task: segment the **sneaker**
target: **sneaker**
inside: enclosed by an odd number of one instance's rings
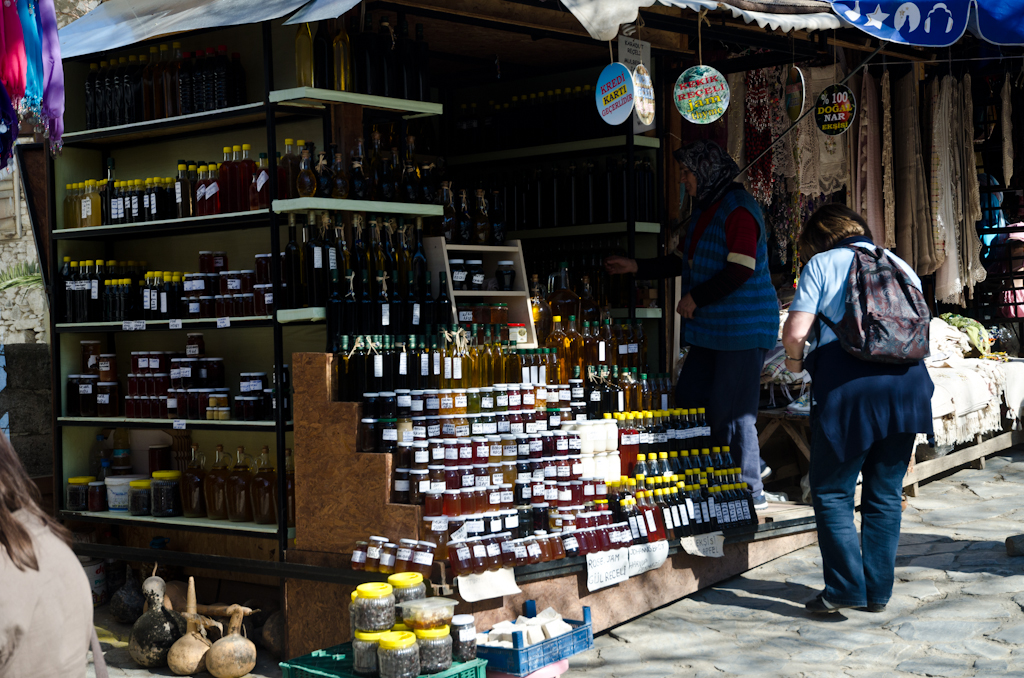
[[[759,458],[760,468],[760,476],[762,480],[769,478],[773,472],[771,468],[763,459],[764,458]]]
[[[869,602],[866,607],[858,608],[858,609],[872,613],[880,613],[886,610],[887,604],[883,603],[871,603]]]
[[[788,501],[788,496],[784,493],[775,493],[764,491],[759,498],[755,498],[754,503],[755,509],[762,509],[766,508],[769,502],[784,502]]]
[[[824,600],[823,593],[819,593],[815,598],[805,603],[805,609],[814,614],[831,614],[840,610],[855,607],[850,605],[837,605]]]

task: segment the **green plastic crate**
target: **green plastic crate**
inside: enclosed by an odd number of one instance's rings
[[[317,650],[310,654],[279,664],[284,678],[366,678],[354,673],[351,643],[346,643],[323,650]],[[431,675],[427,678],[486,678],[486,660],[478,659],[463,663],[453,663],[449,670]]]

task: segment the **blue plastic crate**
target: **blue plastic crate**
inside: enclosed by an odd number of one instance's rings
[[[323,650],[317,650],[310,654],[294,659],[279,663],[284,678],[364,678],[354,673],[351,643],[345,643]],[[464,663],[453,662],[452,667],[444,672],[434,674],[429,678],[486,678],[486,661],[480,658]]]
[[[525,648],[523,632],[518,631],[513,634],[513,649],[479,646],[476,653],[479,657],[487,660],[489,668],[509,674],[520,676],[525,676],[548,665],[570,657],[593,647],[593,629],[589,607],[583,607],[584,621],[564,619],[566,623],[575,628],[573,631]],[[528,600],[524,606],[524,616],[534,617],[537,613],[535,600]]]

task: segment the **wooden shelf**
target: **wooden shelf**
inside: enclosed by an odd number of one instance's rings
[[[63,510],[59,512],[63,519],[91,522],[156,526],[164,528],[225,534],[236,534],[261,538],[276,539],[278,530],[276,525],[263,525],[252,522],[237,523],[224,520],[213,520],[209,518],[188,518],[181,516],[176,517],[132,516],[127,512],[115,511],[93,512],[80,512]],[[288,528],[289,538],[294,538],[296,528]]]
[[[327,104],[348,103],[376,109],[412,114],[442,115],[444,106],[435,103],[376,96],[351,92],[305,87],[297,87],[281,90],[272,91],[269,97],[270,103],[283,102],[310,104]]]
[[[453,157],[448,160],[447,165],[452,166],[494,162],[550,155],[555,155],[589,151],[611,148],[624,148],[626,144],[626,135],[569,142],[471,154]],[[655,149],[660,147],[660,141],[656,137],[634,136],[634,145],[639,148]]]
[[[57,323],[55,326],[58,333],[74,333],[160,331],[178,331],[169,329],[169,320],[149,320],[137,322],[145,322],[145,329],[124,330],[124,323],[120,321],[91,323]],[[229,317],[231,327],[219,329],[264,327],[270,327],[273,323],[273,317],[269,315],[261,316]],[[205,329],[218,329],[218,319],[205,318],[201,319],[181,319],[182,330]]]
[[[529,297],[528,291],[509,291],[487,290],[453,290],[450,294],[456,297],[471,298],[487,298],[491,297],[498,298],[514,298]]]
[[[658,308],[635,308],[635,318],[640,319],[660,319],[662,316],[662,309]],[[612,308],[609,313],[612,318],[621,319],[625,319],[629,317],[629,308]]]
[[[170,419],[137,418],[113,417],[109,418],[89,417],[58,417],[57,422],[59,426],[90,427],[106,428],[117,427],[144,429],[172,429],[175,420]],[[229,431],[274,432],[277,424],[272,420],[265,421],[213,420],[183,420],[185,424],[185,430],[208,430]],[[286,429],[292,427],[292,422],[285,422]]]
[[[506,237],[522,240],[596,235],[605,234],[626,234],[628,229],[626,221],[610,223],[535,229],[509,232]],[[661,232],[661,224],[654,222],[636,222],[635,229],[636,234],[657,234]]]
[[[54,229],[51,236],[56,240],[89,239],[121,239],[166,236],[267,227],[269,211],[265,209],[242,212],[144,222],[139,223],[68,229]]]
[[[505,253],[512,254],[519,251],[519,247],[506,245],[500,246],[457,245],[455,244],[447,244],[445,248],[447,252],[463,252],[476,253],[484,251],[494,253]]]
[[[321,210],[355,212],[368,212],[388,214],[419,216],[441,216],[443,212],[443,207],[439,205],[428,205],[408,203],[324,198],[299,198],[284,200],[273,200],[272,205],[272,210],[279,213],[294,212],[301,212],[311,210]]]
[[[277,321],[283,324],[309,322],[324,322],[326,318],[326,307],[309,307],[311,308],[291,309],[282,309],[277,311]]]
[[[321,116],[321,110],[305,106],[283,103],[269,108],[260,102],[200,113],[96,129],[65,133],[63,137],[64,145],[69,147],[106,148],[131,144],[167,142],[169,138],[203,134],[220,134],[234,128],[251,127],[265,127],[268,111],[272,111],[277,119],[298,116]]]

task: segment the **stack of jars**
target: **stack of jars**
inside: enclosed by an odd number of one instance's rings
[[[430,575],[437,549],[437,543],[430,541],[418,541],[410,539],[399,539],[397,545],[385,537],[373,536],[367,541],[357,541],[350,560],[351,569],[389,574],[402,574],[407,573],[419,575],[421,581]]]
[[[187,317],[192,319],[207,318],[254,316],[265,316],[273,313],[273,286],[270,280],[269,266],[262,266],[255,269],[225,270],[215,273],[188,273],[184,274],[183,289],[184,294],[181,298],[181,308],[187,311]],[[269,255],[257,255],[259,261],[259,257],[269,257]]]

